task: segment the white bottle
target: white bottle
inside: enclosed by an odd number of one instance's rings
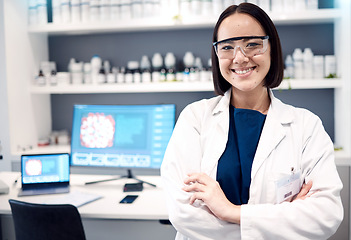
[[[201,12],[202,6],[202,1],[200,0],[191,0],[191,11],[193,15],[198,16],[202,14]]]
[[[213,15],[216,17],[218,17],[221,13],[223,10],[224,9],[223,4],[221,0],[214,0],[212,1],[213,5]]]
[[[100,70],[100,69],[102,65],[102,61],[101,59],[98,55],[94,55],[91,60],[91,75],[92,83],[94,84],[98,83],[98,77]]]
[[[272,0],[271,3],[271,8],[272,12],[279,12],[279,13],[283,11],[284,9],[283,1],[281,0]],[[283,0],[285,1],[287,0]]]
[[[304,51],[303,55],[304,67],[304,78],[308,79],[312,79],[313,77],[313,59],[314,55],[311,49],[309,48],[305,48]]]
[[[81,21],[81,4],[80,0],[71,0],[71,22],[74,23],[80,23]]]
[[[300,48],[296,48],[293,53],[294,67],[294,78],[296,79],[300,79],[304,78],[304,73],[303,58],[303,54],[301,49]]]
[[[160,53],[155,53],[152,58],[152,69],[153,67],[152,76],[152,82],[154,82],[156,83],[161,81],[161,70],[163,66],[163,59]]]
[[[74,84],[82,84],[83,82],[83,63],[81,62],[77,63],[72,63],[71,66],[71,83]]]
[[[100,0],[90,0],[90,21],[96,23],[94,22],[99,22],[100,20]]]
[[[105,22],[110,21],[111,17],[110,18],[111,11],[110,13],[111,9],[111,5],[110,0],[100,0],[100,18],[101,22]]]
[[[61,23],[62,19],[61,21],[61,0],[52,0],[52,19],[53,23],[57,24]]]
[[[259,5],[263,10],[267,12],[271,11],[271,4],[270,0],[259,0]]]
[[[326,55],[325,58],[325,77],[328,78],[336,78],[337,76],[337,70],[336,57],[333,55]]]
[[[132,18],[137,19],[139,19],[143,17],[143,5],[141,0],[132,0],[131,3]]]
[[[305,11],[306,9],[306,4],[305,0],[296,0],[294,1],[295,5],[295,11]]]
[[[306,6],[307,10],[317,10],[318,8],[318,0],[306,0]]]
[[[70,4],[70,0],[61,0],[61,17],[62,23],[70,23],[71,21],[71,17]]]
[[[117,69],[114,67],[108,72],[107,77],[107,83],[114,84],[112,83],[116,83],[116,79]]]
[[[202,7],[201,11],[201,15],[204,16],[211,16],[213,12],[212,11],[212,0],[203,0],[201,6]]]
[[[31,0],[29,1],[28,12],[28,24],[31,25],[36,25],[37,23],[37,1],[35,0]]]
[[[286,12],[293,12],[294,10],[294,2],[290,0],[283,0],[283,11]]]
[[[146,55],[142,56],[140,63],[141,77],[142,84],[143,83],[150,83],[151,81],[151,65],[149,60],[147,56]]]
[[[83,83],[86,84],[91,84],[92,82],[91,64],[92,63],[84,63],[83,68],[84,75],[83,76]]]
[[[118,20],[120,19],[120,9],[121,3],[120,5],[120,0],[111,0],[111,21]]]
[[[324,74],[324,56],[320,55],[315,55],[313,59],[313,78],[316,79],[323,79],[325,75]]]
[[[183,62],[185,67],[188,68],[189,68],[193,67],[195,62],[195,58],[193,54],[191,53],[193,52],[188,52],[190,51],[186,52],[183,58]]]
[[[85,23],[89,22],[90,18],[90,0],[81,0],[81,20],[84,24]]]
[[[182,17],[183,18],[187,18],[192,15],[191,8],[191,0],[180,0],[180,13]]]
[[[293,59],[291,55],[287,55],[286,59],[285,60],[285,65],[284,78],[288,78],[289,79],[294,78],[294,64]]]
[[[38,24],[42,24],[40,25],[46,24],[48,23],[47,12],[47,4],[46,0],[37,0],[37,16]]]
[[[125,69],[126,68],[122,67],[118,70],[117,76],[117,80],[116,78],[117,83],[124,83],[125,81]]]
[[[128,20],[132,18],[131,1],[132,0],[121,0],[121,10],[120,8],[121,18],[123,20]]]
[[[69,0],[61,0],[61,19],[62,23],[71,23],[71,1]]]

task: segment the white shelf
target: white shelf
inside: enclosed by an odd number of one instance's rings
[[[13,155],[19,156],[25,154],[43,154],[62,153],[69,153],[71,152],[70,147],[70,145],[50,145],[48,146],[36,147],[32,147],[32,148],[27,150],[14,152]]]
[[[157,31],[166,30],[204,28],[214,27],[217,18],[213,16],[208,17],[174,18],[161,18],[139,19],[133,19],[126,21],[121,21],[97,23],[60,24],[55,24],[51,23],[35,26],[28,26],[28,33],[46,33],[50,35],[77,35],[98,33],[119,32],[144,31],[157,30]],[[321,23],[333,22],[341,17],[341,11],[338,9],[319,9],[317,10],[308,10],[301,12],[278,13],[274,12],[269,13],[270,17],[276,25],[302,24]]]
[[[79,94],[102,93],[135,93],[158,92],[210,92],[214,91],[213,82],[165,82],[163,83],[133,84],[103,84],[87,85],[83,84],[75,85],[49,86],[31,86],[30,90],[32,94]],[[284,80],[280,86],[276,89],[316,89],[335,88],[339,88],[343,85],[341,79],[325,80],[324,79],[318,80],[311,79],[300,80],[290,79],[292,80]]]

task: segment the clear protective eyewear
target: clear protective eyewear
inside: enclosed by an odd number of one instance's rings
[[[217,55],[219,59],[234,59],[238,48],[240,48],[241,52],[247,57],[253,57],[265,53],[268,47],[268,42],[269,36],[244,36],[242,37],[235,37],[226,39],[213,43],[214,48]]]

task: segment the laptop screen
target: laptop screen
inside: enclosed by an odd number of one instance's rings
[[[21,158],[22,187],[26,185],[46,184],[57,183],[69,183],[70,172],[69,157],[69,153],[61,153],[59,154],[50,154],[28,155],[22,155]]]

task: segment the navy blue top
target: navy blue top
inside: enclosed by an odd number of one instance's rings
[[[229,130],[228,139],[226,148],[218,162],[217,175],[217,180],[229,201],[236,205],[247,204],[249,197],[249,190],[251,179],[251,171],[253,159],[255,154],[266,116],[258,111],[254,110],[234,108],[231,104],[229,108],[230,113]]]

